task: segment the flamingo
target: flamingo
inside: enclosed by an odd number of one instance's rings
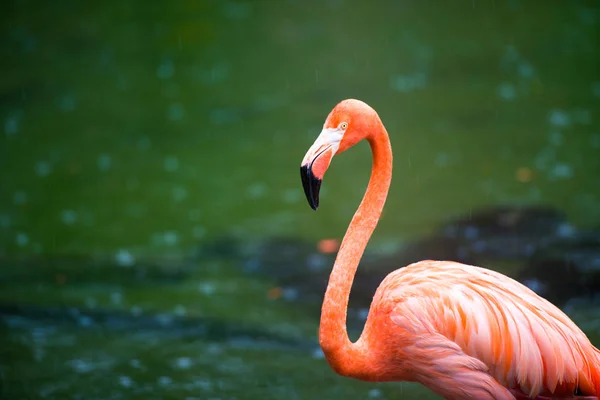
[[[597,399],[600,394],[600,352],[571,319],[551,303],[520,283],[500,273],[479,267],[448,261],[420,261],[391,272],[376,290],[363,331],[356,342],[350,342],[346,327],[347,308],[352,284],[360,259],[381,215],[391,182],[392,170],[392,151],[388,134],[376,111],[361,100],[347,99],[337,104],[327,117],[321,133],[306,154],[301,164],[301,177],[308,203],[313,210],[318,210],[320,185],[334,155],[340,154],[365,138],[370,145],[373,158],[372,171],[367,189],[343,239],[330,276],[323,302],[319,330],[319,343],[329,365],[339,375],[365,381],[407,381],[419,383],[446,399],[506,400],[527,399]]]

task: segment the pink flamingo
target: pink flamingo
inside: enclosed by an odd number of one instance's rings
[[[348,99],[339,103],[327,117],[321,133],[301,163],[301,177],[308,202],[315,211],[318,207],[320,185],[334,155],[341,153],[365,138],[369,142],[373,156],[373,168],[366,193],[347,230],[332,270],[322,306],[319,335],[320,345],[330,366],[339,375],[366,381],[405,381],[418,382],[447,399],[473,399],[480,400],[503,399],[597,399],[600,392],[600,351],[594,347],[584,333],[558,308],[520,283],[500,273],[478,267],[447,261],[421,261],[392,272],[383,281],[375,293],[364,329],[359,339],[352,344],[346,331],[346,314],[351,287],[360,259],[381,215],[391,181],[392,169],[392,151],[387,131],[375,110],[360,100]]]

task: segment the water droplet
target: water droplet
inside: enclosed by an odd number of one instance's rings
[[[70,95],[65,95],[60,98],[59,103],[59,107],[62,111],[66,112],[70,112],[74,110],[76,107],[76,100],[74,96]]]
[[[163,386],[167,386],[171,384],[172,384],[173,381],[172,378],[166,376],[162,376],[158,378],[158,381],[159,385]]]
[[[483,240],[477,240],[473,242],[471,247],[473,251],[473,252],[481,254],[485,252],[486,251],[488,246],[486,242]]]
[[[102,154],[98,157],[97,162],[97,164],[98,168],[102,171],[106,171],[111,168],[112,160],[110,155],[106,154]]]
[[[266,192],[267,188],[265,184],[258,182],[260,183],[255,183],[248,187],[247,192],[250,198],[256,199],[264,196]]]
[[[577,233],[577,229],[575,227],[568,223],[563,223],[559,224],[556,230],[556,235],[560,237],[566,238],[567,237],[572,237]]]
[[[77,321],[79,325],[85,327],[89,327],[93,325],[94,324],[94,320],[90,317],[85,315],[80,315],[79,317],[78,315]]]
[[[536,279],[527,279],[522,282],[522,283],[530,289],[537,293],[538,294],[542,295],[545,291],[545,285],[540,281]]]
[[[518,60],[520,56],[518,51],[515,46],[511,45],[508,45],[502,59],[502,63],[507,64],[513,63],[517,61]]]
[[[516,99],[517,97],[517,93],[516,89],[513,84],[506,82],[504,82],[499,85],[497,89],[497,95],[503,100],[508,101],[512,101]]]
[[[243,267],[246,272],[253,272],[257,271],[260,267],[260,261],[256,258],[252,258],[248,260],[247,260],[243,263]]]
[[[435,165],[439,167],[444,167],[448,165],[449,163],[449,157],[447,153],[439,153],[436,157],[435,161]]]
[[[216,290],[215,285],[209,282],[202,282],[198,287],[198,291],[203,294],[207,296],[210,296],[216,292]]]
[[[21,191],[16,191],[13,196],[13,200],[14,204],[19,205],[25,204],[27,201],[27,196],[25,192]]]
[[[519,75],[524,78],[529,78],[533,77],[534,73],[534,69],[532,65],[527,62],[523,62],[519,64],[518,71]]]
[[[222,354],[223,350],[222,346],[220,344],[216,343],[208,343],[205,352],[207,354],[213,355],[217,355]]]
[[[178,103],[174,103],[169,106],[168,113],[168,118],[172,121],[178,121],[182,120],[185,115],[185,113],[184,109],[182,105]]]
[[[168,231],[164,233],[164,243],[169,246],[176,245],[178,241],[178,236],[177,232],[172,231]]]
[[[206,234],[206,228],[202,226],[198,225],[193,228],[192,234],[195,239],[199,239],[203,238]]]
[[[74,210],[69,209],[61,211],[61,219],[64,224],[68,225],[72,225],[76,222],[78,218],[77,214]]]
[[[535,163],[537,170],[545,170],[549,164],[553,162],[556,156],[554,148],[550,147],[546,147],[542,149],[536,158]]]
[[[122,303],[123,297],[122,293],[120,292],[112,292],[110,296],[111,301],[113,305],[119,305]]]
[[[50,164],[44,161],[40,161],[36,163],[35,167],[35,171],[37,175],[41,177],[45,177],[49,175],[52,171],[52,168]]]
[[[307,260],[307,266],[310,270],[315,271],[319,271],[326,267],[327,265],[327,258],[319,254],[313,253],[308,256],[306,262]]]
[[[517,98],[517,90],[512,83],[504,82],[499,85],[497,90],[496,91],[499,97],[503,100],[508,101],[512,101]]]
[[[68,363],[72,369],[76,371],[78,373],[88,373],[96,369],[95,364],[92,362],[84,360],[78,359],[74,360],[70,360]]]
[[[164,59],[158,67],[156,72],[159,79],[167,79],[171,78],[174,74],[175,70],[173,62],[169,59]]]
[[[218,125],[235,122],[238,118],[236,111],[231,109],[216,109],[211,111],[211,115],[210,118],[212,123]]]
[[[183,200],[187,197],[188,193],[186,188],[181,186],[176,186],[178,187],[173,188],[172,195],[173,195],[173,199],[178,202]]]
[[[312,357],[316,359],[324,359],[324,354],[321,348],[315,348],[312,353]]]
[[[561,110],[552,110],[550,113],[549,118],[549,122],[553,125],[559,127],[565,127],[570,125],[571,124],[571,120],[569,116],[565,111]]]
[[[15,240],[16,244],[21,247],[22,247],[26,246],[29,242],[29,237],[26,233],[22,232],[18,232],[15,238]]]
[[[181,357],[176,359],[174,363],[174,367],[180,369],[188,369],[192,367],[193,363],[192,359],[189,357]]]
[[[166,156],[164,160],[163,166],[166,171],[171,172],[178,170],[179,166],[179,162],[176,156]]]
[[[12,115],[8,117],[7,118],[4,125],[4,130],[6,135],[13,135],[17,133],[18,133],[21,116],[20,112],[19,114]]]
[[[381,390],[377,389],[378,388],[374,388],[369,390],[368,395],[371,398],[378,398],[382,396],[382,394]]]
[[[159,314],[154,317],[154,318],[160,325],[165,326],[169,326],[173,324],[174,317],[172,315],[166,314]]]
[[[170,244],[166,241],[175,240],[176,240],[177,235],[174,233],[162,232],[158,232],[154,234],[153,234],[151,239],[153,244],[158,246],[162,246]]]
[[[187,312],[186,308],[182,305],[178,305],[174,308],[173,313],[177,316],[183,316],[187,314]]]
[[[295,288],[291,287],[287,287],[283,289],[282,294],[282,298],[288,301],[293,301],[297,299],[298,299],[299,295],[298,290]]]
[[[220,63],[215,65],[208,69],[206,69],[199,67],[195,67],[193,70],[193,79],[201,82],[206,85],[213,85],[218,84],[224,82],[228,78],[229,72],[229,66],[224,63]]]
[[[567,179],[572,177],[573,173],[571,166],[565,163],[557,162],[554,167],[550,173],[552,177],[559,179]]]
[[[128,388],[133,386],[134,384],[133,380],[130,377],[126,376],[120,376],[119,379],[119,384],[124,387]]]
[[[399,75],[393,76],[390,80],[390,84],[391,88],[395,90],[403,93],[407,93],[413,91],[417,89],[421,89],[425,87],[427,82],[427,75],[423,72],[419,72],[409,75]]]

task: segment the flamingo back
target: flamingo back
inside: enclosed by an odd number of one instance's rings
[[[392,272],[384,281],[374,300],[374,304],[391,301],[395,305],[390,316],[392,320],[405,326],[408,322],[416,332],[439,334],[458,345],[465,354],[481,361],[487,366],[489,374],[505,387],[518,390],[533,398],[539,395],[567,396],[600,394],[600,354],[587,337],[561,310],[522,284],[502,274],[478,267],[445,261],[423,261]]]

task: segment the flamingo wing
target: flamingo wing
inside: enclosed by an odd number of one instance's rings
[[[592,395],[600,393],[600,354],[585,335],[562,311],[517,281],[496,272],[477,267],[451,262],[423,261],[408,266],[393,273],[384,281],[382,296],[391,296],[395,305],[390,314],[392,321],[406,329],[412,330],[415,334],[440,336],[457,345],[467,357],[481,361],[488,369],[487,373],[505,387],[522,391],[533,398],[541,394],[552,394],[557,396]]]

